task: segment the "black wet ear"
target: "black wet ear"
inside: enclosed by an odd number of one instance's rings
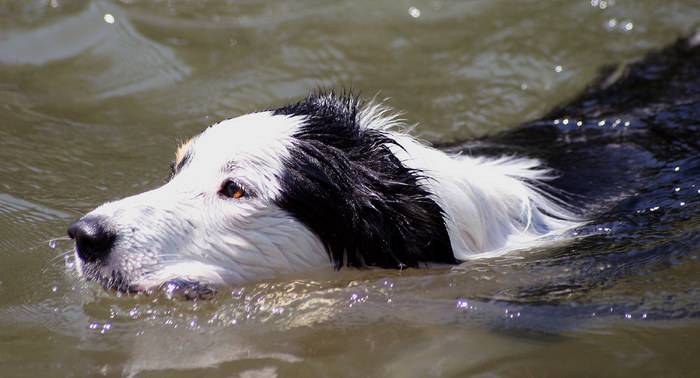
[[[333,94],[315,93],[304,100],[275,111],[277,115],[303,116],[305,120],[289,147],[290,156],[284,163],[284,169],[280,179],[283,190],[277,204],[310,228],[323,241],[337,269],[345,262],[349,265],[369,265],[389,268],[418,267],[421,262],[456,263],[440,206],[432,200],[428,191],[419,183],[422,177],[421,172],[405,167],[388,146],[399,144],[388,135],[378,130],[362,128],[356,120],[360,102],[353,96],[337,97]]]

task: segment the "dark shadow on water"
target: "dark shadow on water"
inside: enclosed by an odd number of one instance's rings
[[[527,313],[530,321],[522,330],[562,330],[574,319],[611,316],[627,319],[675,319],[700,317],[700,306],[698,302],[698,261],[700,237],[700,51],[698,33],[626,67],[607,70],[575,100],[552,111],[541,119],[507,132],[473,141],[439,146],[450,151],[476,155],[520,155],[540,158],[559,175],[551,184],[552,189],[565,192],[567,198],[590,222],[578,230],[579,235],[589,235],[569,245],[549,250],[547,255],[525,265],[532,277],[545,275],[554,267],[567,269],[571,274],[507,289],[496,297],[480,298],[488,303],[516,307],[522,316]],[[510,331],[514,323],[503,326]]]

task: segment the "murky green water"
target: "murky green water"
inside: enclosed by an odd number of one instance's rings
[[[454,140],[492,133],[533,119],[582,90],[602,66],[634,60],[675,40],[700,22],[700,8],[696,0],[468,1],[307,1],[271,2],[221,1],[124,1],[0,0],[0,370],[5,375],[202,375],[298,376],[561,375],[693,376],[699,371],[700,339],[697,244],[670,260],[657,261],[638,273],[603,279],[589,287],[571,286],[571,277],[592,276],[608,267],[589,263],[558,265],[547,259],[554,251],[536,251],[529,258],[474,262],[445,271],[351,271],[317,273],[237,287],[207,303],[174,301],[164,297],[116,298],[80,281],[72,268],[71,242],[60,239],[52,248],[50,239],[64,236],[67,224],[100,203],[159,186],[166,178],[176,144],[218,120],[296,100],[318,86],[355,88],[368,97],[377,94],[419,126],[415,133],[432,140]],[[557,287],[538,303],[521,300],[528,288]],[[674,224],[678,235],[697,235],[699,220],[695,217]],[[583,251],[602,247],[584,243],[573,246]]]

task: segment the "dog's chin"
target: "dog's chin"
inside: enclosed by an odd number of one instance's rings
[[[87,264],[84,263],[79,265],[79,271],[84,280],[90,282],[95,282],[101,286],[107,292],[118,294],[136,294],[144,291],[136,285],[132,285],[127,277],[119,271],[113,270],[106,272],[103,267],[99,265]]]
[[[201,282],[182,279],[176,279],[164,283],[159,286],[157,290],[161,290],[169,296],[167,297],[189,300],[211,300],[217,292],[215,285]]]
[[[147,284],[130,284],[123,282],[116,282],[109,279],[85,278],[89,281],[95,281],[99,283],[106,292],[118,295],[138,295],[153,296],[164,295],[171,299],[190,300],[211,300],[217,291],[217,287],[213,284],[185,279],[174,279],[163,283]]]
[[[164,281],[158,280],[140,280],[136,282],[131,282],[125,275],[118,271],[113,271],[108,275],[103,275],[99,274],[97,269],[90,269],[90,267],[83,267],[81,274],[85,280],[98,283],[106,292],[118,295],[144,295],[148,296],[155,295],[164,295],[171,299],[194,300],[211,300],[218,290],[216,284],[185,278],[175,278]]]

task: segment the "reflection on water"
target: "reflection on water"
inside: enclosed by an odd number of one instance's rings
[[[492,133],[536,118],[582,91],[605,65],[631,62],[688,32],[700,19],[700,9],[693,0],[619,2],[611,1],[532,2],[528,1],[318,2],[314,0],[268,2],[200,1],[105,1],[33,0],[0,3],[0,146],[0,334],[0,365],[7,376],[50,370],[58,375],[128,375],[153,370],[220,369],[216,374],[303,375],[518,375],[607,374],[614,372],[688,376],[698,370],[691,352],[698,350],[698,206],[700,199],[697,158],[686,151],[698,147],[687,122],[697,103],[680,104],[657,122],[687,133],[681,142],[643,155],[658,160],[661,181],[630,183],[644,189],[591,226],[595,235],[567,245],[496,260],[473,261],[448,270],[362,271],[320,272],[231,288],[208,302],[175,300],[165,293],[115,297],[77,278],[65,225],[97,204],[155,187],[168,177],[167,167],[177,142],[224,118],[284,104],[319,86],[353,87],[368,97],[390,98],[388,104],[404,111],[420,137],[447,142]],[[552,118],[556,127],[638,128],[640,114],[610,119],[576,114]]]

